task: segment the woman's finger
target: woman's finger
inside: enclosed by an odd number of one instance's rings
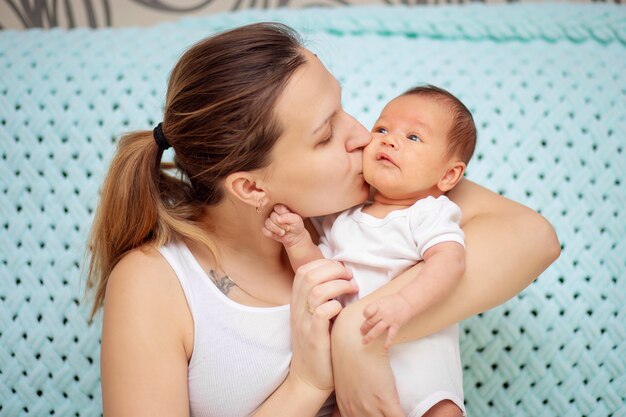
[[[296,275],[304,276],[314,270],[325,267],[331,265],[337,264],[340,266],[342,265],[335,261],[324,258],[320,258],[307,263],[299,267],[296,271]]]
[[[306,296],[312,288],[322,283],[339,279],[344,280],[350,280],[352,277],[352,273],[338,262],[326,259],[319,259],[308,263],[298,268],[294,281],[294,292],[302,292]]]
[[[312,331],[321,330],[320,327],[327,329],[329,324],[329,320],[339,314],[343,307],[338,301],[333,299],[322,304],[315,309],[313,314],[315,318],[318,318],[322,320],[316,320],[312,325]]]
[[[291,371],[315,386],[333,388],[332,364],[330,356],[330,327],[332,318],[337,316],[342,309],[341,304],[332,298],[336,295],[348,291],[351,287],[347,280],[352,276],[340,263],[325,259],[318,259],[302,266],[297,270],[293,284],[290,320],[292,336],[292,356]],[[313,299],[309,300],[311,290],[318,286],[322,286],[315,290]],[[316,304],[308,305],[312,302]]]
[[[352,281],[336,279],[336,280],[321,283],[311,289],[306,300],[309,306],[314,309],[332,299],[345,294],[355,294],[358,290]]]

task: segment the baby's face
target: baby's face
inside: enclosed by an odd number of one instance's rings
[[[424,96],[406,95],[392,100],[383,110],[372,130],[373,138],[364,151],[363,160],[363,171],[366,181],[387,198],[396,200],[407,199],[419,199],[431,195],[440,195],[436,184],[445,172],[450,160],[447,156],[447,136],[451,123],[451,117],[447,107],[438,100]]]

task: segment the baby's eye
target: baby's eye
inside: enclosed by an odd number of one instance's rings
[[[388,133],[386,128],[382,127],[379,127],[375,129],[376,134],[377,133],[386,134]]]
[[[408,134],[407,138],[412,141],[421,141],[421,140],[417,135],[413,134],[409,135]]]

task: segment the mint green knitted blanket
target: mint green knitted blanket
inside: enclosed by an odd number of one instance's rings
[[[474,114],[480,134],[477,149],[467,173],[469,178],[541,212],[555,226],[563,247],[561,258],[515,299],[462,323],[462,355],[466,404],[470,416],[626,416],[626,67],[626,8],[612,5],[525,5],[510,6],[372,7],[243,12],[188,19],[149,28],[0,32],[0,416],[99,416],[102,410],[99,377],[99,321],[90,328],[86,322],[88,305],[83,298],[83,260],[86,237],[98,199],[98,190],[118,137],[124,131],[151,128],[161,119],[167,75],[180,53],[198,39],[225,28],[261,20],[280,20],[297,28],[343,84],[344,106],[369,128],[386,101],[418,82],[442,86],[460,97]]]

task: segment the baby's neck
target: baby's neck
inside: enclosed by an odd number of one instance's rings
[[[364,207],[362,211],[375,217],[383,218],[392,211],[405,209],[413,205],[420,200],[431,196],[436,198],[445,194],[437,189],[438,190],[428,190],[422,193],[417,193],[413,196],[401,199],[397,199],[389,198],[377,191],[373,194],[373,203]]]

